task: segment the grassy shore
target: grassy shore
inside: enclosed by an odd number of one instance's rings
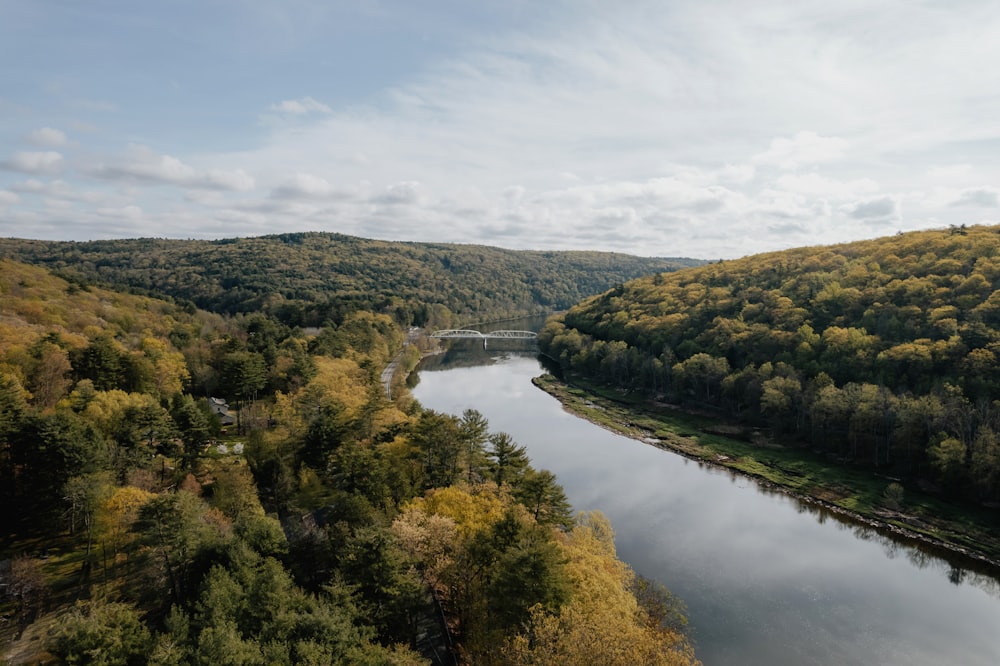
[[[535,385],[558,399],[569,411],[596,424],[622,434],[700,461],[737,471],[805,501],[817,504],[860,521],[920,542],[945,549],[988,567],[994,575],[1000,571],[1000,511],[949,503],[907,487],[901,499],[885,492],[892,481],[866,470],[838,464],[812,451],[781,446],[760,438],[747,441],[724,435],[728,428],[717,420],[654,403],[641,396],[625,396],[614,390],[584,383],[568,385],[548,374],[534,380]]]

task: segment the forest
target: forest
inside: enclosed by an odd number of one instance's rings
[[[540,337],[540,346],[566,373],[742,424],[746,438],[761,429],[775,442],[821,453],[840,464],[870,468],[888,478],[945,497],[993,507],[1000,498],[1000,261],[1000,226],[962,226],[824,247],[810,247],[753,256],[637,279],[588,299],[549,321]]]
[[[684,606],[659,584],[639,577],[616,556],[612,526],[600,513],[573,514],[554,475],[532,467],[524,449],[472,409],[457,417],[422,409],[400,385],[390,401],[379,386],[379,373],[404,345],[405,330],[394,314],[358,308],[307,333],[268,312],[206,312],[184,302],[123,293],[55,275],[44,268],[0,259],[0,490],[3,506],[0,630],[9,663],[126,664],[536,664],[540,663],[697,664],[685,631]],[[420,351],[410,348],[404,357],[414,362]]]
[[[218,313],[265,313],[290,326],[319,327],[331,321],[338,324],[353,311],[389,312],[401,325],[442,327],[489,317],[497,319],[548,313],[565,309],[587,296],[601,292],[628,279],[703,263],[697,260],[644,258],[609,252],[515,251],[485,246],[377,241],[337,234],[313,232],[211,241],[153,239],[131,239],[82,242],[59,242],[0,238],[0,256],[48,268],[71,282],[99,285],[172,299]]]

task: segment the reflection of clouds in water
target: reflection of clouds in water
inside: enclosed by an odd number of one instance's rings
[[[642,574],[662,581],[687,603],[700,657],[705,663],[776,664],[880,663],[889,664],[993,664],[1000,649],[1000,610],[997,580],[970,571],[961,575],[961,585],[950,583],[948,562],[815,505],[803,503],[724,469],[706,466],[604,430],[566,413],[555,399],[530,388],[530,378],[541,373],[534,358],[513,357],[491,366],[425,374],[416,396],[426,407],[458,413],[467,406],[479,409],[490,421],[491,429],[505,431],[527,448],[534,465],[554,471],[576,510],[601,509],[614,523],[619,554]]]

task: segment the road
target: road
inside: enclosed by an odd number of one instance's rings
[[[408,345],[415,344],[423,333],[423,330],[419,328],[410,328],[407,334],[406,340],[401,350],[386,367],[381,374],[381,380],[387,399],[392,400],[392,381],[399,366],[402,355]]]

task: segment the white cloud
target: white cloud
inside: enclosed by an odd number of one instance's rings
[[[307,96],[296,100],[285,100],[277,104],[270,106],[271,110],[286,114],[297,115],[305,115],[313,112],[326,113],[332,113],[332,109],[328,106],[311,97]]]
[[[127,150],[124,157],[112,163],[101,163],[93,166],[89,172],[92,176],[111,181],[126,181],[176,185],[186,187],[238,191],[245,191],[253,189],[255,183],[253,178],[242,169],[230,170],[213,169],[206,171],[199,171],[175,157],[156,153],[145,145],[131,144]]]
[[[424,189],[420,182],[413,181],[407,181],[393,184],[386,187],[384,192],[372,198],[373,203],[378,203],[394,205],[410,205],[419,203],[425,199],[424,194]]]
[[[900,215],[899,206],[899,201],[894,197],[888,195],[855,202],[845,206],[841,209],[850,217],[858,220],[873,221],[888,221],[898,219]]]
[[[50,147],[60,147],[66,145],[68,141],[66,134],[60,130],[48,127],[44,127],[28,133],[25,138],[27,142],[37,146]]]
[[[997,188],[989,187],[981,187],[963,190],[955,200],[951,201],[949,205],[954,206],[986,207],[991,208],[1000,207],[1000,192]]]
[[[144,216],[142,208],[134,205],[128,205],[123,207],[113,208],[98,208],[96,211],[97,215],[118,220],[135,221],[141,221]]]
[[[96,203],[101,201],[106,197],[104,193],[79,189],[60,179],[45,182],[34,179],[14,183],[8,188],[12,191],[37,196],[45,197],[47,202],[60,201],[68,203]]]
[[[205,187],[211,189],[215,189],[237,191],[248,191],[253,189],[255,185],[254,179],[245,171],[241,169],[230,171],[215,169],[211,169],[201,175],[190,185],[196,187]]]
[[[330,182],[323,178],[309,173],[296,173],[271,191],[271,198],[286,199],[304,198],[308,199],[339,198],[345,198],[352,195],[348,191],[334,187]]]
[[[149,113],[136,120],[123,104],[119,129],[102,120],[100,132],[83,132],[69,120],[17,111],[24,123],[5,137],[12,145],[34,127],[54,122],[72,132],[74,152],[57,184],[28,181],[4,186],[21,196],[6,219],[28,219],[44,196],[62,206],[89,196],[95,200],[51,219],[80,219],[80,234],[101,228],[97,213],[140,207],[143,216],[106,228],[141,234],[213,237],[310,228],[396,239],[500,243],[508,247],[599,248],[649,254],[736,256],[798,242],[836,242],[863,235],[890,221],[905,229],[968,223],[996,210],[1000,172],[995,146],[1000,98],[1000,70],[982,64],[1000,61],[1000,15],[975,2],[959,6],[887,0],[883,3],[761,0],[751,10],[737,0],[648,2],[567,3],[543,9],[516,25],[465,25],[462,40],[443,44],[379,80],[381,68],[352,60],[351,74],[366,82],[327,83],[305,71],[285,69],[278,83],[261,74],[256,100],[214,98],[219,110],[179,141],[178,120]],[[169,156],[140,145],[96,162],[92,157],[126,144],[125,136],[144,136],[151,145],[170,146]],[[34,174],[53,173],[61,164],[10,158],[2,166]],[[185,97],[191,85],[169,92],[195,109],[206,100]],[[282,100],[288,89],[313,90],[316,96]],[[307,52],[291,39],[286,47],[306,64]],[[227,126],[209,125],[213,116],[226,117]],[[104,183],[80,180],[80,174],[99,177]],[[373,29],[372,40],[390,39]],[[331,58],[340,46],[330,39]],[[127,98],[101,89],[111,99]]]
[[[926,176],[929,181],[943,185],[951,185],[965,183],[975,174],[972,165],[966,164],[954,164],[956,165],[938,166],[931,167],[927,170]]]
[[[20,202],[20,197],[14,192],[6,190],[0,190],[0,205],[11,205]]]
[[[44,191],[46,187],[46,183],[43,182],[36,179],[28,179],[28,180],[15,183],[10,186],[10,189],[17,192],[30,193],[36,193]]]
[[[25,151],[15,153],[8,159],[0,162],[0,168],[12,171],[33,174],[52,174],[60,171],[64,162],[63,154],[55,151]]]
[[[768,150],[754,156],[753,160],[757,163],[777,166],[783,169],[792,169],[802,165],[807,165],[838,160],[844,157],[848,142],[842,138],[836,137],[825,137],[811,131],[800,131],[791,138],[776,138],[772,140]]]
[[[862,195],[877,192],[880,188],[878,182],[867,178],[843,181],[827,177],[814,172],[802,174],[784,174],[777,178],[775,182],[777,186],[788,191],[803,194],[831,198],[856,198]]]

